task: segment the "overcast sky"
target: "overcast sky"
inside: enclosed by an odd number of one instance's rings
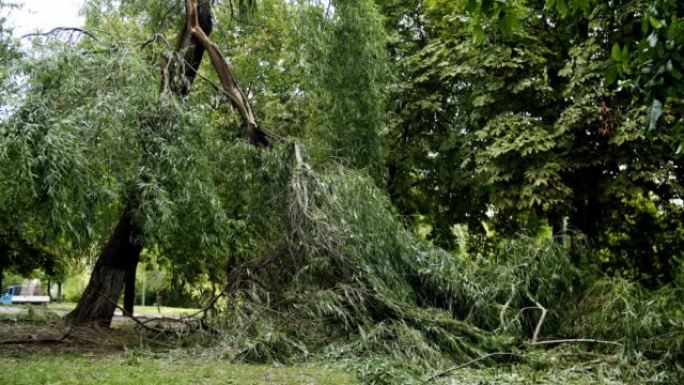
[[[16,2],[22,5],[21,9],[11,11],[8,18],[14,30],[15,36],[20,36],[30,32],[41,31],[48,31],[56,27],[78,27],[83,25],[83,17],[79,15],[79,11],[84,0],[17,0]]]

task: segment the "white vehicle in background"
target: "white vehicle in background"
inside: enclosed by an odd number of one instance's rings
[[[46,295],[43,295],[39,280],[27,280],[21,285],[15,285],[7,287],[0,298],[0,304],[4,305],[19,304],[38,304],[42,305],[50,303],[50,297]]]

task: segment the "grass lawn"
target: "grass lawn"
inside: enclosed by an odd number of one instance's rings
[[[261,365],[234,364],[215,359],[175,358],[171,356],[159,357],[128,353],[112,355],[94,355],[90,356],[61,354],[22,354],[17,357],[0,357],[0,384],[5,385],[90,385],[140,385],[194,384],[201,385],[259,385],[263,384],[286,385],[331,385],[358,384],[352,374],[340,369],[329,369],[306,367],[278,367]]]
[[[175,316],[188,315],[193,314],[200,309],[188,308],[183,308],[167,307],[163,306],[159,309],[155,306],[140,306],[136,305],[134,310],[136,314],[159,314],[167,316]],[[76,303],[69,303],[66,302],[62,303],[52,303],[48,305],[48,308],[53,310],[60,311],[69,311],[76,307]],[[161,310],[161,313],[158,311]]]

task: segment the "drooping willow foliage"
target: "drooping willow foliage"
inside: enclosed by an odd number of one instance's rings
[[[312,169],[298,144],[286,143],[266,153],[245,148],[258,168],[249,174],[249,193],[243,195],[245,235],[236,235],[235,241],[258,238],[260,247],[238,247],[249,252],[237,255],[231,267],[220,325],[228,330],[226,337],[236,359],[261,362],[298,360],[311,356],[333,358],[383,357],[380,362],[396,362],[420,373],[434,366],[465,362],[494,353],[506,353],[483,361],[518,359],[530,341],[559,338],[605,339],[616,343],[596,346],[599,351],[619,354],[628,359],[644,354],[661,359],[670,379],[682,374],[673,365],[680,357],[682,316],[669,307],[681,293],[675,289],[664,289],[652,303],[635,283],[602,278],[587,260],[587,245],[580,235],[568,234],[562,239],[541,240],[523,237],[499,243],[486,257],[460,256],[425,243],[404,227],[385,193],[378,189],[369,175],[337,166]],[[367,368],[365,379],[372,383],[388,373]]]
[[[182,104],[166,93],[159,95],[158,66],[152,53],[141,50],[139,42],[111,39],[115,41],[84,42],[79,48],[54,42],[42,48],[36,44],[34,56],[23,61],[23,75],[28,79],[22,89],[23,98],[0,127],[2,138],[0,153],[0,200],[4,226],[16,228],[44,244],[63,248],[65,257],[77,260],[105,241],[116,221],[126,195],[133,188],[140,192],[141,204],[136,213],[137,221],[146,229],[143,243],[169,260],[182,260],[195,252],[205,257],[219,255],[231,225],[217,192],[214,157],[207,149],[222,142],[215,127],[223,120],[211,119],[202,105]]]

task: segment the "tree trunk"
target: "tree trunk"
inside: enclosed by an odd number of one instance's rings
[[[137,265],[142,247],[140,243],[140,230],[134,221],[133,215],[137,204],[134,199],[129,199],[122,215],[112,235],[98,257],[89,282],[76,308],[64,318],[72,324],[82,324],[95,323],[101,326],[109,327],[119,298],[125,282],[126,274]]]
[[[4,242],[0,242],[0,295],[2,295],[2,291],[4,288],[3,284],[4,272],[5,268],[9,265],[10,260],[9,251],[9,247],[5,246]]]
[[[124,295],[124,304],[123,306],[125,314],[131,316],[133,315],[135,299],[135,289],[137,265],[138,265],[137,260],[126,272],[125,280]]]
[[[76,308],[64,318],[74,324],[96,323],[106,327],[110,325],[121,292],[125,286],[124,301],[124,312],[132,316],[134,310],[135,292],[135,275],[141,251],[142,230],[135,224],[133,216],[137,207],[137,199],[130,198],[116,228],[99,256],[87,287]],[[203,56],[204,48],[191,33],[186,23],[181,31],[176,52],[186,52],[180,67],[183,73],[169,73],[169,62],[162,63],[162,91],[167,89],[180,98],[186,96],[195,77]],[[210,0],[201,0],[196,10],[199,26],[209,34],[212,30]],[[186,78],[184,83],[176,81],[179,75]]]

